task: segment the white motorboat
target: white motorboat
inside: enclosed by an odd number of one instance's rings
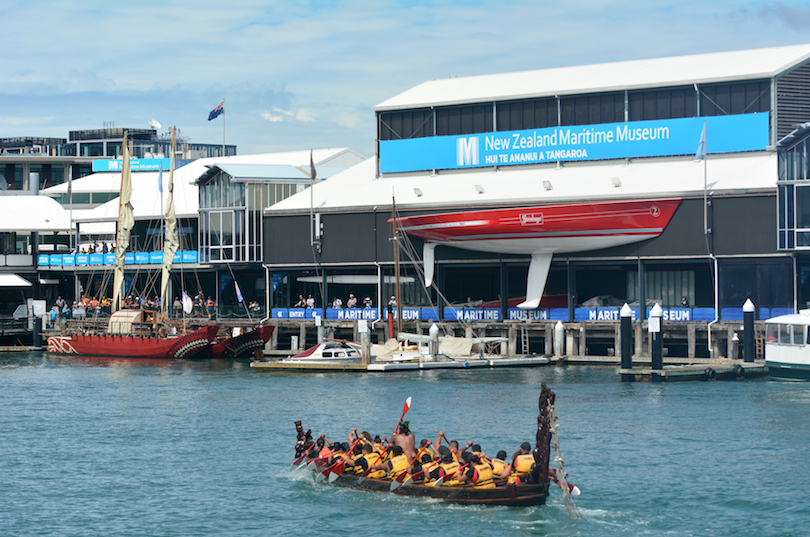
[[[810,326],[810,309],[806,309],[797,314],[793,314],[776,317],[766,320],[766,333],[765,358],[770,376],[775,378],[793,380],[810,380],[810,345],[808,345],[808,326]]]

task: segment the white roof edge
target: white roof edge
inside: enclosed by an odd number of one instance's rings
[[[454,78],[436,79],[424,82],[372,107],[374,111],[384,111],[502,100],[515,100],[531,98],[672,86],[696,83],[701,84],[750,79],[775,77],[810,59],[810,44],[787,46],[613,62]],[[475,86],[475,90],[465,90],[466,97],[459,95],[458,87]],[[603,82],[600,86],[589,86],[586,81],[595,78]],[[604,71],[597,77],[593,77],[593,70]],[[611,78],[618,81],[605,84]],[[513,88],[526,88],[512,92]]]

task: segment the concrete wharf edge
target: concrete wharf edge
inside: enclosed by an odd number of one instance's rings
[[[740,366],[744,372],[743,378],[747,379],[768,376],[768,368],[764,360],[758,360],[754,362],[746,362],[739,360],[724,360],[711,363],[706,363],[667,367],[660,370],[655,370],[649,367],[635,367],[628,369],[619,369],[618,374],[632,376],[635,381],[654,381],[656,375],[663,382],[683,381],[716,380],[736,380],[735,366]],[[714,379],[709,379],[706,374],[708,369],[714,370]]]
[[[293,363],[280,361],[262,362],[252,362],[249,367],[259,370],[316,371],[347,372],[385,372],[442,369],[463,369],[509,367],[532,367],[549,365],[551,361],[545,357],[518,357],[510,358],[443,362],[416,362],[394,363],[357,364],[299,363]]]

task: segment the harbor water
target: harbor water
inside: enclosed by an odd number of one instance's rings
[[[467,535],[471,536],[570,535],[605,536],[650,535],[740,536],[806,535],[810,514],[810,456],[810,383],[747,380],[739,382],[621,383],[614,367],[582,366],[484,370],[444,370],[375,374],[256,372],[246,362],[73,359],[36,353],[0,355],[0,536],[68,536]],[[490,456],[502,448],[511,454],[522,441],[533,441],[540,384],[546,382],[556,393],[561,447],[569,480],[583,489],[577,503],[582,519],[570,517],[556,486],[545,506],[523,508],[467,506],[340,488],[288,470],[294,454],[295,419],[317,434],[344,440],[352,427],[389,436],[409,395],[414,401],[406,417],[417,437],[434,440],[440,428],[452,439],[477,441]]]

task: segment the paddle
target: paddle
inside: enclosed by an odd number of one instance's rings
[[[393,480],[390,486],[390,491],[393,491],[400,487],[406,479],[408,473],[411,469],[415,461],[418,461],[420,456],[426,448],[430,446],[430,443],[426,443],[419,451],[411,462],[407,467],[405,471],[399,474],[395,480]],[[411,478],[411,482],[413,481]]]
[[[399,428],[403,420],[405,415],[411,407],[412,397],[409,396],[406,400],[403,410],[402,414],[392,434],[392,438]],[[375,464],[379,463],[379,462],[391,446],[390,442],[383,451],[379,455]],[[361,477],[365,477],[371,473],[372,469],[370,466],[363,474]]]
[[[311,446],[299,457],[293,462],[289,470],[290,471],[291,471],[297,467],[300,463],[309,453],[316,444],[316,442],[312,442]]]
[[[335,481],[339,477],[342,472],[344,468],[344,457],[352,452],[361,439],[359,436],[347,451],[347,453],[340,458],[336,465],[332,465],[331,469],[329,470],[329,474],[328,478],[330,483]]]

